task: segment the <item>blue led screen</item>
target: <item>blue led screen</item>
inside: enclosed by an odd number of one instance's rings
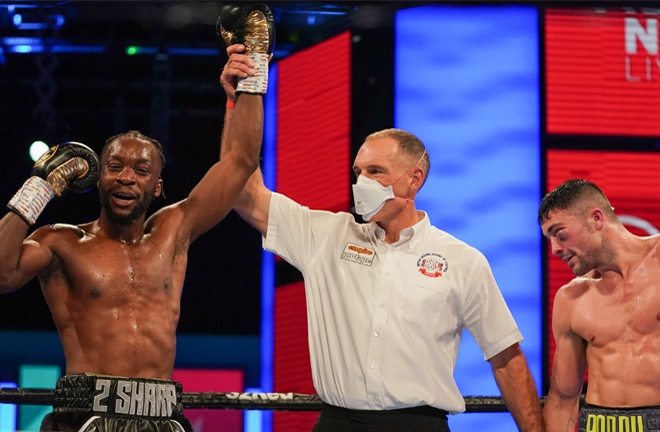
[[[540,98],[538,36],[538,12],[534,6],[466,6],[432,5],[397,11],[395,27],[395,126],[412,132],[421,138],[429,150],[432,166],[431,173],[417,200],[417,207],[427,211],[433,224],[481,250],[487,257],[506,300],[525,338],[521,345],[526,355],[540,393],[542,378],[542,319],[541,236],[536,220],[541,188]],[[457,381],[463,396],[500,396],[499,391],[492,375],[492,371],[472,337],[466,332],[463,337],[456,370]],[[518,430],[508,413],[470,413],[450,417],[451,430],[480,431],[486,423],[489,429],[501,432]]]

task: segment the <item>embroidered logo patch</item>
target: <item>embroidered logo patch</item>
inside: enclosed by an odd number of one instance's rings
[[[357,263],[363,265],[367,266],[371,266],[373,262],[375,255],[375,250],[366,247],[353,244],[347,243],[341,255],[341,259]]]
[[[443,273],[446,273],[448,269],[448,263],[446,259],[442,256],[436,253],[426,253],[419,258],[417,262],[418,271],[424,275],[430,277],[434,278],[441,277]]]

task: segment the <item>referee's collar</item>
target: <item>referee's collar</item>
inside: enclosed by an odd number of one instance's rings
[[[411,249],[415,247],[417,243],[423,239],[423,234],[430,226],[430,221],[428,215],[425,211],[417,210],[418,214],[421,214],[421,219],[415,224],[409,227],[405,228],[401,231],[399,241],[390,245],[394,246],[398,246],[404,243],[408,243],[407,247]],[[371,231],[376,238],[385,242],[385,231],[375,222],[371,222]]]

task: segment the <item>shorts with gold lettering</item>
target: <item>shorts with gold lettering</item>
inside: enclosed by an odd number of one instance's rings
[[[182,414],[182,388],[180,383],[168,381],[139,378],[128,378],[98,375],[75,374],[62,377],[57,382],[53,407],[53,411],[46,416],[42,422],[40,431],[85,432],[134,432],[193,432],[192,424]]]
[[[579,432],[660,432],[660,406],[627,408],[607,408],[586,404],[580,409],[579,426]]]

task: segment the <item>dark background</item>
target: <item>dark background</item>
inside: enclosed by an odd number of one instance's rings
[[[163,176],[167,198],[155,203],[151,211],[184,198],[217,158],[226,97],[218,81],[226,57],[224,44],[215,35],[215,22],[224,3],[195,1],[0,1],[0,169],[0,202],[6,203],[29,175],[32,163],[28,155],[29,144],[37,138],[52,144],[68,140],[79,141],[99,152],[108,137],[134,128],[163,142],[167,160]],[[267,2],[274,14],[277,32],[273,63],[348,29],[361,38],[353,44],[352,138],[354,150],[368,133],[392,125],[392,35],[394,10],[426,4],[451,2],[388,1],[384,2],[290,2]],[[222,223],[196,241],[191,247],[179,328],[180,333],[258,335],[260,331],[260,290],[261,236],[231,212]],[[25,330],[55,330],[36,279],[19,291],[0,297],[0,329]],[[79,223],[97,219],[100,211],[96,188],[85,195],[70,194],[49,204],[37,222],[37,226],[54,222]],[[47,48],[41,52],[18,54],[11,51],[13,40],[18,37],[38,41]],[[593,2],[523,2],[548,6],[593,6]],[[20,13],[25,24],[45,24],[31,29],[18,28],[13,20]],[[129,56],[125,51],[128,46],[141,46],[145,53]],[[460,2],[454,4],[511,4],[516,2]],[[561,136],[556,146],[573,145],[569,137]],[[647,6],[653,2],[617,2],[630,6]],[[581,145],[590,146],[589,138],[577,137]],[[601,148],[604,140],[597,139],[591,144]],[[543,138],[552,147],[552,136]]]
[[[166,198],[155,203],[149,212],[184,198],[218,157],[226,98],[218,80],[226,59],[225,46],[215,35],[215,23],[223,2],[203,2],[67,1],[63,2],[0,2],[0,136],[2,140],[0,202],[7,202],[28,176],[33,163],[27,154],[30,143],[39,138],[52,145],[68,140],[85,143],[99,153],[107,137],[135,128],[163,142],[167,160],[163,175]],[[180,333],[259,335],[261,236],[232,212],[225,220],[191,245],[179,327]],[[392,104],[390,91],[379,92],[380,75],[391,76],[391,57],[380,57],[378,47],[391,25],[395,8],[414,6],[416,2],[270,2],[276,21],[277,37],[274,62],[347,29],[364,32],[357,63],[371,69],[371,74],[362,75],[355,83],[354,97],[372,109],[354,108],[358,117],[355,130],[363,136],[374,129],[366,118],[380,117],[387,127],[392,114],[379,115]],[[55,330],[36,278],[19,291],[0,297],[0,330]],[[50,223],[84,223],[98,218],[100,210],[96,188],[85,194],[70,194],[50,202],[34,227]],[[44,51],[22,54],[12,52],[12,37],[30,38],[44,45]],[[125,51],[128,46],[142,47],[147,53],[128,56]],[[24,27],[35,24],[34,28],[18,28],[13,19],[20,13]]]

